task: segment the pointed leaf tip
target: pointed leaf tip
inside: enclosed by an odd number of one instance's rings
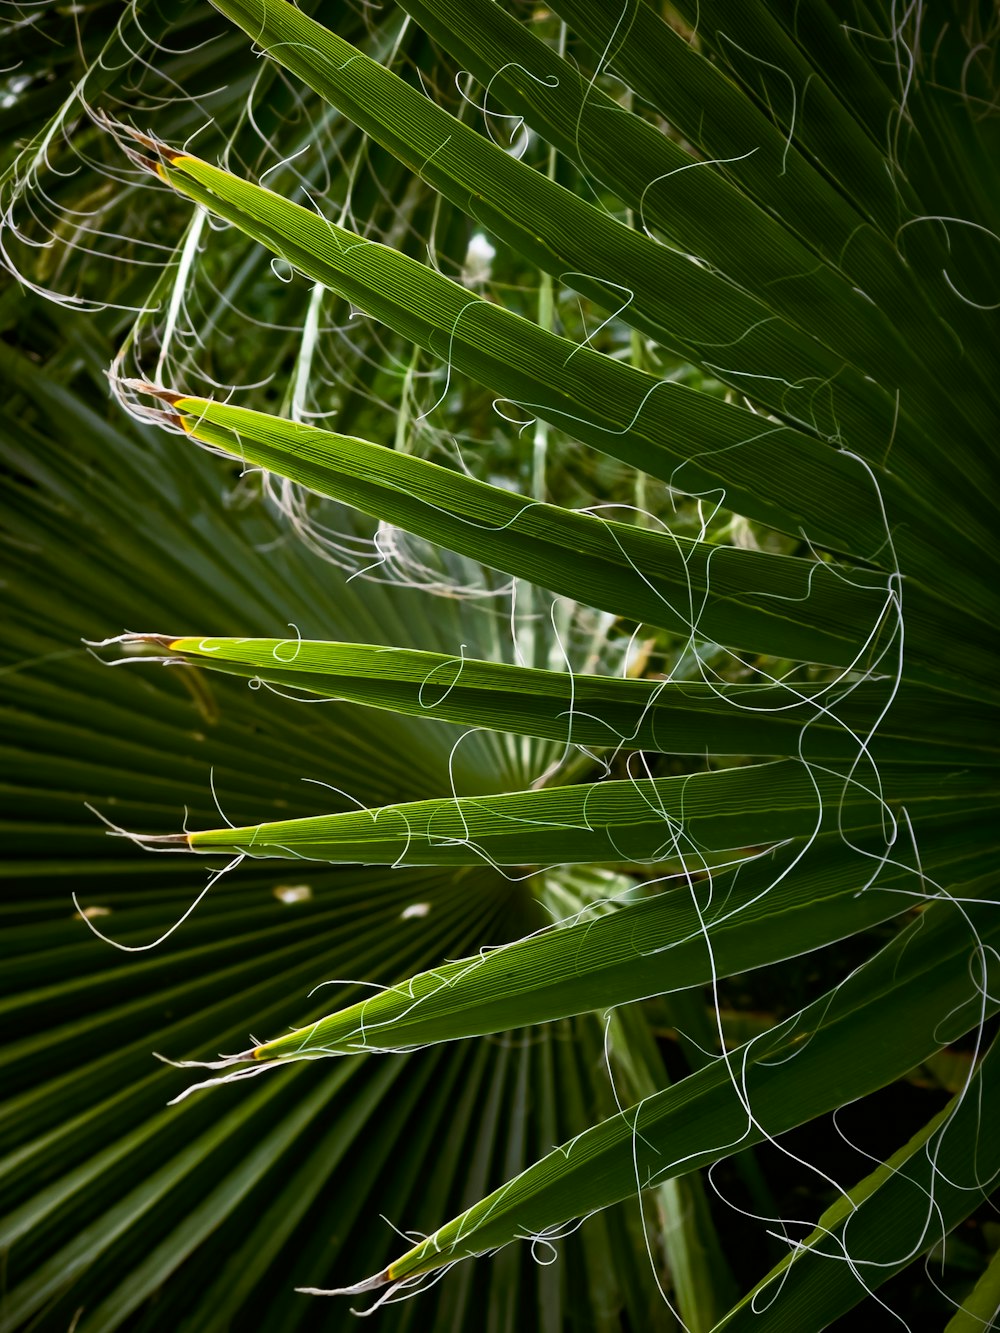
[[[389,1273],[389,1269],[384,1269],[379,1273],[352,1285],[341,1288],[325,1289],[310,1287],[295,1288],[296,1293],[319,1296],[359,1295],[389,1285],[392,1280]]]
[[[144,847],[152,848],[161,847],[183,847],[188,850],[193,850],[190,840],[190,835],[185,833],[159,834],[136,834],[120,832],[116,830],[111,830],[112,835],[125,836],[132,841]]]

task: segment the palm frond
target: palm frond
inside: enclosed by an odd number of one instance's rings
[[[17,66],[0,124],[28,138],[0,159],[2,261],[22,282],[0,293],[8,622],[2,653],[5,789],[3,1194],[4,1328],[346,1327],[349,1309],[290,1291],[370,1293],[391,1327],[602,1329],[747,1326],[825,1328],[854,1307],[894,1311],[893,1273],[936,1250],[996,1187],[996,846],[997,394],[996,16],[989,7],[763,3],[630,4],[404,0],[405,14],[249,0],[131,5],[111,33],[101,0],[73,15],[16,16],[6,31]],[[856,1100],[877,1121],[881,1097],[945,1050],[961,1072],[890,1141],[834,1167],[796,1146]],[[957,1328],[987,1311],[997,1268],[977,1227],[979,1285],[949,1278],[941,1304]],[[721,1170],[787,1248],[752,1251],[719,1200]],[[765,1154],[781,1153],[813,1182],[805,1218],[774,1196]],[[792,968],[800,990],[762,1018],[740,1007]],[[97,389],[109,363],[114,405]]]

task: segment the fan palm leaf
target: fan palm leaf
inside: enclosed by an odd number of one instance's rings
[[[47,368],[5,349],[0,364],[14,404],[3,426],[12,490],[8,844],[31,891],[11,899],[7,1129],[9,1327],[141,1328],[345,1325],[347,1305],[290,1297],[289,1287],[368,1293],[399,1326],[657,1327],[693,1327],[825,1327],[860,1301],[885,1315],[880,1286],[973,1214],[996,1184],[996,871],[996,383],[995,18],[984,5],[931,16],[920,7],[703,3],[670,10],[559,0],[552,13],[474,0],[404,0],[408,17],[322,24],[285,0],[217,0],[148,19],[170,85],[208,97],[218,151],[191,148],[193,103],[81,115],[87,85],[10,164],[6,258],[40,294],[66,282],[117,346],[111,384],[136,421],[109,420],[88,383],[102,362],[81,333],[35,332]],[[802,1159],[784,1135],[890,1086],[956,1043],[963,1073],[923,1128],[852,1160],[856,1185]],[[790,1249],[739,1298],[696,1171],[728,1163]],[[720,1002],[729,979],[825,948],[829,971],[760,1033],[729,1043]],[[747,1150],[763,1142],[823,1182],[825,1213],[784,1218]],[[266,57],[267,127],[249,68],[213,92],[203,39],[246,53],[239,28]],[[671,1083],[650,1026],[679,1029],[688,1067]],[[458,99],[428,63],[428,37],[461,69]],[[46,173],[60,137],[84,166],[61,182]],[[189,860],[150,852],[212,855],[209,889],[193,889]],[[121,187],[97,198],[89,153],[114,166]],[[219,498],[219,472],[257,490],[243,509]],[[130,666],[111,672],[75,644],[83,637]],[[372,1225],[373,1201],[404,1233],[396,1246]],[[990,1299],[993,1264],[955,1323]],[[107,266],[136,232],[130,266]],[[151,1048],[184,1066],[150,1070]],[[84,799],[122,836],[107,840]],[[139,43],[125,21],[111,47]],[[52,443],[71,414],[75,443]]]

